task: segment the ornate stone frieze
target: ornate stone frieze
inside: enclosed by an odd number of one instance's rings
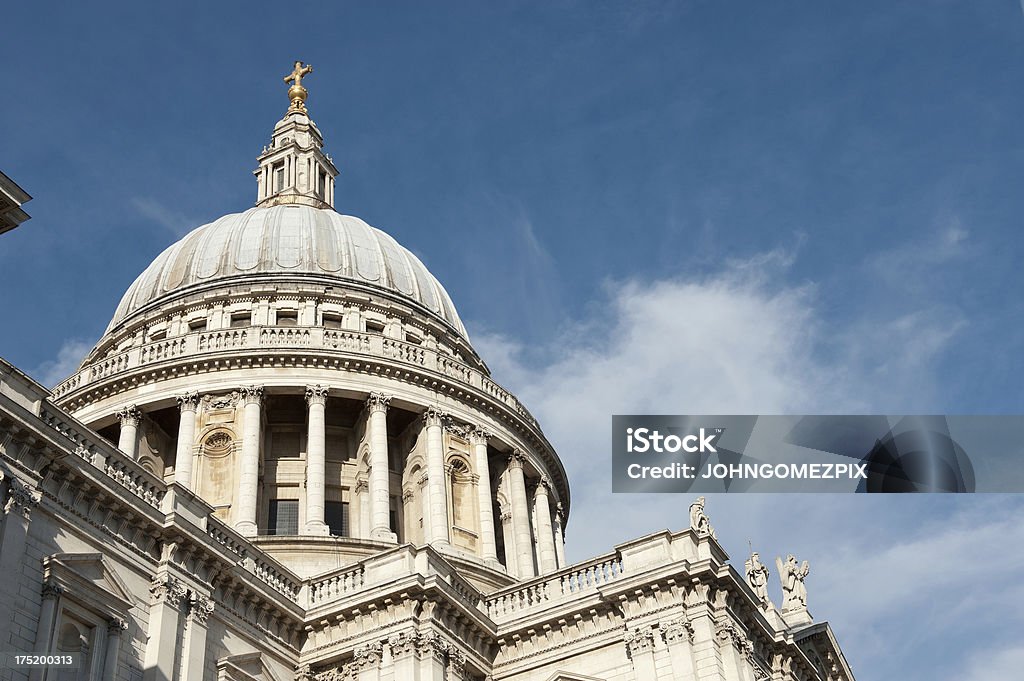
[[[246,405],[251,404],[261,404],[263,399],[264,389],[262,386],[254,385],[250,385],[240,388],[239,392],[241,396],[242,403]]]
[[[312,405],[316,404],[321,405],[326,405],[326,401],[328,396],[328,389],[318,384],[313,386],[307,386],[305,395],[306,397],[307,404]]]
[[[392,399],[392,396],[379,392],[374,392],[369,395],[366,404],[370,413],[381,412],[386,412]]]
[[[314,677],[311,666],[308,664],[303,664],[296,668],[294,677],[295,681],[313,681]]]
[[[358,671],[375,668],[379,665],[382,658],[383,645],[380,641],[357,647],[354,652],[351,666]]]
[[[237,390],[225,395],[207,395],[203,396],[202,401],[206,409],[210,410],[231,409],[235,407],[242,396]]]
[[[652,627],[646,626],[626,632],[624,639],[628,653],[631,658],[639,654],[653,650],[654,642],[654,633]]]
[[[174,607],[179,607],[184,600],[187,594],[187,590],[183,583],[176,579],[168,576],[155,577],[151,582],[150,587],[150,592],[155,604],[165,602]]]
[[[191,411],[193,412],[197,410],[201,400],[198,392],[189,392],[175,396],[181,412]]]

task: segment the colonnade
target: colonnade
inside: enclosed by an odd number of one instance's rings
[[[525,470],[526,456],[516,448],[509,453],[504,473],[511,530],[503,531],[506,568],[523,579],[551,572],[565,565],[561,504],[552,507],[550,482],[543,476],[529,492]],[[358,500],[360,535],[379,541],[398,542],[390,522],[390,479],[387,424],[390,395],[374,392],[366,400],[366,443],[368,447],[368,469],[366,477],[354,481],[353,497]],[[452,520],[449,516],[448,481],[444,441],[447,414],[430,406],[423,413],[426,472],[421,481],[424,542],[443,549],[451,546]],[[234,496],[234,526],[244,537],[258,534],[257,522],[263,387],[247,386],[239,389],[242,413],[240,458]],[[298,533],[305,535],[328,535],[330,531],[325,519],[326,497],[326,418],[327,388],[319,385],[306,387],[307,431],[305,496],[305,520]],[[461,427],[461,431],[468,439],[476,479],[480,559],[491,564],[498,564],[498,541],[488,448],[492,435],[480,426]],[[191,489],[193,485],[193,462],[199,394],[192,392],[177,397],[180,414],[175,464],[175,482]],[[118,413],[122,423],[120,448],[134,457],[140,414],[133,406]]]

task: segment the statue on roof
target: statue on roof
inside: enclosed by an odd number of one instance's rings
[[[745,563],[745,571],[747,582],[761,603],[764,604],[769,602],[767,584],[770,573],[766,565],[761,561],[757,552],[753,552]]]
[[[709,519],[704,509],[705,503],[705,496],[700,496],[690,505],[690,528],[699,535],[705,535],[716,536]]]
[[[784,563],[780,557],[776,557],[776,563],[779,573],[783,591],[783,600],[782,609],[784,613],[788,611],[807,610],[807,593],[804,581],[809,572],[809,562],[805,560],[799,565],[797,559],[790,553]]]

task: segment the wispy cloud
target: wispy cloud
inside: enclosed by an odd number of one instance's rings
[[[178,211],[168,207],[158,200],[145,197],[136,197],[131,199],[131,204],[139,213],[144,218],[167,230],[176,237],[183,236],[193,229],[199,222]]]
[[[29,371],[29,375],[47,387],[53,387],[76,371],[85,355],[92,349],[94,342],[79,338],[68,338],[62,344],[55,358],[45,361]]]

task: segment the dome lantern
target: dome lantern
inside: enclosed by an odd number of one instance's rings
[[[258,168],[254,171],[258,184],[257,206],[263,207],[290,204],[308,205],[317,208],[334,208],[334,181],[339,171],[328,156],[322,151],[323,137],[315,124],[309,117],[305,104],[308,92],[302,84],[303,77],[312,72],[311,66],[296,60],[292,73],[284,78],[285,83],[293,83],[288,92],[290,105],[285,115],[275,126],[270,145],[264,148],[258,159]]]

